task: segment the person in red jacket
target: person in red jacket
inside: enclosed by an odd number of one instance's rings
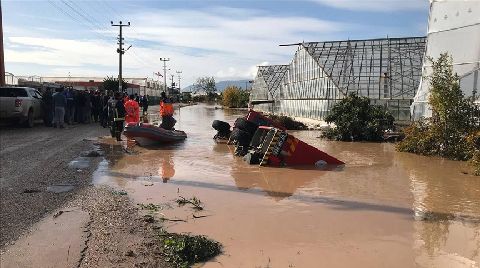
[[[174,111],[174,109],[172,101],[166,96],[165,92],[161,92],[160,109],[160,114],[162,118],[162,122],[160,126],[160,127],[165,129],[168,130],[173,130],[175,125],[176,121],[173,117]]]
[[[129,101],[128,99],[125,104],[124,104],[126,112],[126,116],[125,119],[126,123],[138,123],[140,120],[140,112],[139,105],[135,100],[133,95],[130,95]]]

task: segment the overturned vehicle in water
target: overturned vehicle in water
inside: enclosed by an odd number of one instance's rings
[[[229,123],[217,120],[213,121],[212,126],[218,133],[213,137],[218,141],[227,141],[227,144],[235,145],[235,155],[243,157],[245,161],[251,164],[258,164],[261,166],[301,166],[314,165],[318,167],[344,165],[344,163],[336,158],[300,140],[288,133],[285,128],[258,112],[250,110],[245,117],[241,117],[236,120],[232,130]]]

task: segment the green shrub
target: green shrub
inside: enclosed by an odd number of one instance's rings
[[[234,86],[230,86],[226,88],[222,94],[222,104],[227,107],[232,108],[248,108],[249,94],[247,91],[241,89],[241,88]]]
[[[437,61],[430,58],[433,71],[430,77],[430,87],[431,93],[428,100],[432,110],[432,117],[415,122],[405,129],[405,139],[397,145],[397,150],[404,152],[409,152],[423,155],[438,156],[454,160],[470,160],[477,168],[477,172],[480,173],[480,154],[477,146],[480,140],[478,137],[479,126],[478,117],[478,109],[470,98],[465,98],[459,84],[459,78],[453,71],[451,57],[446,53],[441,55]]]
[[[336,104],[334,105],[329,114],[324,120],[328,123],[334,123],[336,127],[325,131],[322,136],[332,140],[351,141],[382,141],[385,130],[393,129],[394,118],[384,107],[372,105],[367,97],[361,97],[352,93]]]

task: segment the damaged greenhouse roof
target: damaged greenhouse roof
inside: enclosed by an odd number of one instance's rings
[[[355,92],[360,95],[375,98],[410,99],[414,97],[420,81],[426,41],[426,37],[408,37],[406,38],[391,38],[364,40],[354,40],[300,43],[300,44],[315,60],[324,70],[343,93]]]

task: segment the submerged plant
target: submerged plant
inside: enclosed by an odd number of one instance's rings
[[[176,267],[183,268],[189,267],[195,263],[208,261],[221,253],[222,248],[221,244],[204,236],[196,236],[181,234],[165,234],[164,231],[161,235],[163,238],[164,255],[166,256],[166,261],[173,263]]]
[[[330,129],[323,133],[323,137],[334,140],[347,141],[383,141],[384,133],[387,130],[393,129],[394,118],[384,107],[372,105],[367,97],[362,97],[352,93],[333,106],[329,114],[325,119],[326,123],[335,123],[335,128]]]
[[[478,107],[474,104],[472,99],[465,97],[460,87],[459,78],[453,71],[451,56],[445,53],[440,56],[436,61],[430,58],[432,65],[433,72],[429,78],[431,93],[429,98],[429,102],[432,112],[432,117],[415,122],[405,129],[405,139],[397,145],[397,149],[400,151],[432,156],[439,156],[454,160],[471,160],[476,169],[476,173],[480,173],[480,154],[479,149],[480,133],[479,114]]]
[[[187,204],[191,204],[195,210],[203,210],[203,206],[201,201],[198,198],[194,197],[187,199],[181,196],[179,196],[179,198],[174,201],[180,206],[186,205]]]

